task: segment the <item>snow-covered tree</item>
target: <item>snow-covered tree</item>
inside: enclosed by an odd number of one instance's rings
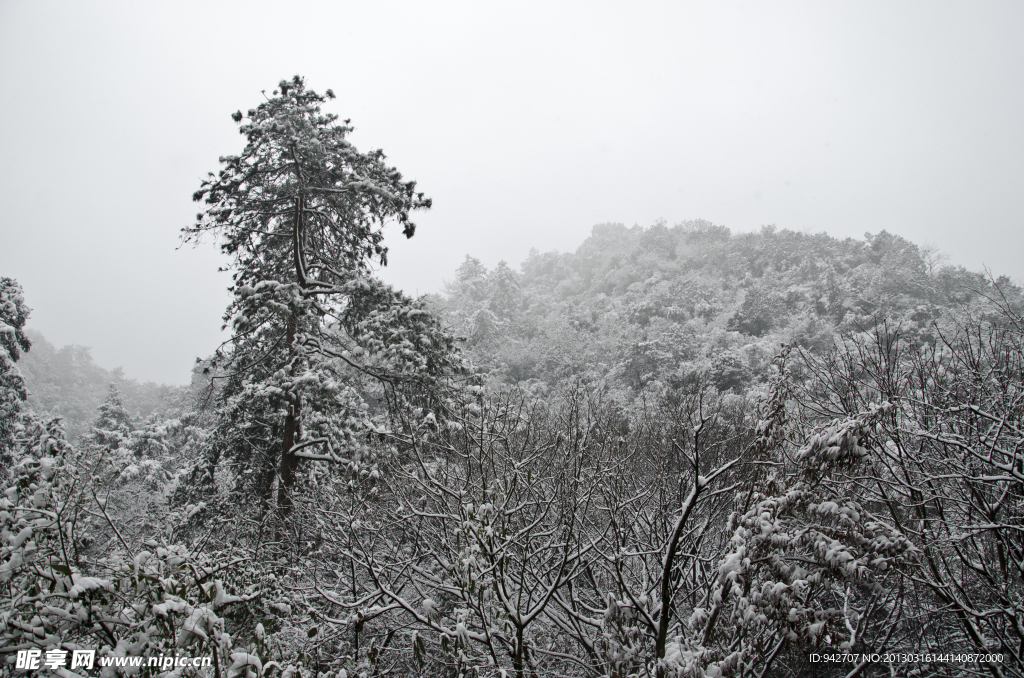
[[[983,654],[1002,653],[1003,661],[933,667],[938,672],[961,675],[1024,675],[1024,434],[1024,317],[1004,298],[996,297],[984,314],[960,316],[954,330],[942,332],[936,344],[921,346],[905,340],[899,327],[884,326],[871,333],[853,337],[831,354],[809,362],[817,377],[807,395],[807,407],[838,419],[869,408],[872,401],[887,402],[886,416],[877,418],[868,435],[873,442],[859,468],[833,478],[832,484],[865,507],[860,514],[895,527],[916,555],[887,581],[888,604],[875,607],[876,620],[885,619],[884,633],[866,633],[873,618],[862,614],[853,626],[861,649],[879,652],[896,647],[901,632],[909,649],[950,644]]]
[[[261,676],[275,663],[263,636],[263,627],[282,613],[281,594],[273,578],[243,553],[189,548],[158,536],[139,543],[130,543],[131,518],[113,517],[109,501],[108,475],[101,470],[115,452],[103,447],[97,456],[79,453],[67,443],[58,419],[43,423],[30,416],[23,417],[16,451],[19,456],[0,492],[0,664],[9,673],[19,650],[34,649],[59,653],[78,649],[95,650],[98,657],[166,656],[183,652],[212,659],[212,666],[194,671],[199,676],[248,675],[242,668],[249,662]],[[104,548],[89,547],[98,532],[111,537]],[[129,675],[104,668],[103,676]],[[54,675],[75,675],[62,668]]]
[[[434,434],[411,440],[409,463],[392,465],[384,475],[395,504],[387,511],[369,515],[350,533],[354,559],[380,593],[383,609],[397,609],[416,633],[408,638],[427,672],[450,671],[521,677],[552,672],[575,647],[573,640],[546,620],[558,591],[580,576],[596,550],[584,523],[597,494],[595,477],[603,468],[595,458],[588,424],[596,423],[579,388],[559,406],[548,408],[516,391],[465,400],[460,413]],[[333,604],[346,602],[355,608],[360,602],[340,591]]]
[[[411,398],[427,397],[436,381],[459,367],[451,338],[420,303],[383,284],[372,275],[371,262],[387,263],[382,227],[395,221],[408,238],[416,231],[410,212],[430,206],[430,200],[385,161],[383,151],[360,152],[346,139],[353,128],[333,114],[322,113],[320,106],[335,95],[328,89],[325,97],[308,88],[299,76],[279,84],[273,95],[254,109],[233,115],[247,143],[241,154],[223,157],[223,170],[205,180],[193,198],[207,205],[194,226],[183,230],[185,241],[196,241],[208,233],[219,237],[223,252],[232,258],[233,298],[224,317],[233,334],[214,360],[215,379],[221,380],[219,425],[204,474],[210,484],[222,462],[231,461],[234,494],[276,509],[278,537],[282,537],[294,504],[293,496],[302,460],[348,461],[367,433],[375,431],[374,416]]]
[[[11,460],[10,456],[13,448],[15,427],[27,395],[24,380],[15,364],[22,352],[30,350],[31,344],[24,332],[24,326],[29,314],[29,310],[25,303],[22,288],[14,279],[0,276],[0,462],[5,468]]]
[[[120,394],[115,385],[111,384],[108,389],[108,395],[99,409],[97,417],[93,424],[89,440],[98,445],[116,449],[127,445],[131,435],[132,427],[132,417],[125,408]]]

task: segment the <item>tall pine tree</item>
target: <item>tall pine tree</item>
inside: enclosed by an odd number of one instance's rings
[[[221,379],[219,420],[205,474],[211,482],[218,469],[232,468],[235,499],[261,497],[265,506],[276,508],[277,538],[284,538],[302,460],[311,459],[352,465],[361,441],[378,426],[373,417],[430,393],[434,385],[461,366],[453,341],[421,304],[388,287],[372,275],[371,263],[387,264],[382,227],[395,221],[409,238],[416,232],[409,213],[431,206],[430,200],[386,162],[382,150],[361,153],[346,139],[353,128],[320,108],[334,94],[328,89],[325,97],[307,88],[300,76],[280,83],[273,95],[255,109],[233,115],[248,143],[239,155],[220,158],[224,167],[205,181],[193,198],[206,204],[193,227],[183,230],[187,242],[212,233],[220,239],[222,251],[232,258],[233,297],[224,317],[233,334],[217,354],[212,370]]]

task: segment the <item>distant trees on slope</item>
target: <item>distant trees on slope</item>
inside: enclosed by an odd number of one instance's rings
[[[496,380],[508,383],[554,384],[567,377],[584,376],[592,382],[609,379],[627,399],[649,387],[667,384],[696,371],[710,378],[720,390],[739,390],[763,380],[780,343],[787,342],[815,351],[827,350],[841,334],[872,330],[882,318],[899,325],[907,340],[933,344],[937,339],[935,322],[944,323],[948,313],[971,305],[999,286],[1014,305],[1021,302],[1020,291],[1004,278],[996,282],[958,267],[936,265],[934,255],[897,236],[882,232],[859,241],[766,228],[757,233],[731,234],[728,229],[702,221],[628,229],[618,224],[599,225],[575,253],[532,253],[517,272],[501,262],[492,272],[468,257],[436,303],[459,335],[466,339],[465,347],[472,360]]]
[[[88,433],[97,409],[103,403],[111,385],[115,386],[124,402],[126,410],[133,419],[145,418],[155,413],[165,416],[172,416],[183,407],[187,388],[138,382],[126,377],[120,369],[106,370],[95,363],[88,348],[74,345],[55,348],[41,333],[27,330],[26,335],[32,342],[32,350],[24,354],[18,365],[26,383],[29,407],[39,414],[47,413],[61,417],[68,440],[74,443],[83,435]]]

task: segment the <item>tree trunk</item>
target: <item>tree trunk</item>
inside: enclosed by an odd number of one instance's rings
[[[294,402],[290,403],[288,412],[285,421],[279,467],[279,478],[277,504],[276,529],[276,540],[279,544],[283,545],[287,537],[288,525],[293,507],[293,499],[292,494],[295,483],[299,459],[296,455],[291,452],[297,437],[300,412],[300,404],[296,396]],[[296,327],[295,320],[293,316],[288,322],[287,339],[290,350],[290,354],[294,354],[294,342]]]
[[[524,662],[523,633],[523,627],[516,625],[516,644],[514,660],[514,669],[516,678],[524,678],[525,672]]]
[[[300,416],[300,404],[297,394],[292,394],[294,399],[289,405],[284,428],[278,475],[279,479],[277,503],[276,530],[276,541],[283,546],[286,540],[289,522],[293,507],[293,492],[299,460],[291,451],[296,441]],[[303,198],[301,191],[296,198],[293,225],[293,255],[296,277],[300,285],[304,287],[306,283],[303,255],[304,238],[303,227]],[[288,319],[286,339],[289,353],[289,370],[293,369],[296,356],[295,342],[296,326],[295,310]]]

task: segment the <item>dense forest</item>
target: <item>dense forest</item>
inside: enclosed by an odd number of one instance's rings
[[[841,336],[874,331],[881,321],[911,342],[932,345],[954,315],[994,295],[1005,295],[1017,305],[1021,291],[1004,278],[996,280],[943,264],[941,256],[883,231],[859,241],[764,228],[758,233],[732,235],[727,228],[696,220],[669,228],[664,224],[629,229],[615,223],[595,226],[591,237],[573,254],[532,252],[518,273],[502,261],[492,272],[468,256],[442,298],[434,301],[466,343],[476,365],[501,382],[555,384],[569,376],[607,383],[635,395],[655,383],[667,384],[698,373],[722,391],[741,391],[766,378],[769,366],[783,342],[818,354],[828,351]]]
[[[518,270],[467,258],[441,294],[415,300],[379,281],[370,264],[387,262],[381,227],[392,222],[413,238],[413,213],[431,203],[378,152],[359,153],[347,139],[351,126],[320,109],[327,100],[296,77],[236,120],[246,144],[197,190],[198,221],[182,230],[184,243],[214,240],[232,260],[232,299],[223,319],[232,337],[196,365],[188,388],[142,385],[98,367],[80,346],[57,349],[26,329],[30,306],[16,280],[0,277],[0,660],[12,668],[18,653],[96,650],[97,668],[55,667],[55,675],[147,675],[346,678],[378,676],[658,678],[709,676],[1024,676],[1024,295],[1011,281],[949,265],[937,253],[885,232],[847,240],[770,228],[741,235],[704,221],[646,227],[599,224],[575,253],[532,253]],[[209,656],[209,666],[119,667],[114,657]]]
[[[106,370],[94,362],[89,348],[73,345],[56,348],[39,332],[26,329],[25,334],[32,348],[20,358],[18,366],[28,388],[27,405],[35,414],[61,417],[66,436],[70,442],[77,442],[82,435],[89,433],[98,410],[113,389],[132,419],[144,419],[155,414],[167,418],[179,409],[184,389],[152,383],[140,383],[126,377],[121,369]]]

